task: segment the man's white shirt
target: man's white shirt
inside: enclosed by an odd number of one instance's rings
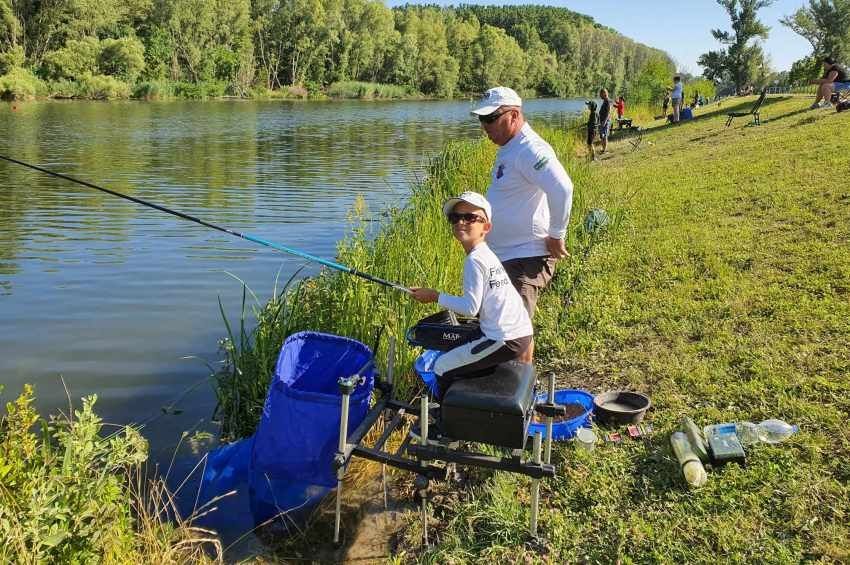
[[[534,131],[526,122],[519,132],[506,144],[499,149],[491,175],[491,181],[486,196],[492,207],[492,230],[487,236],[487,243],[501,261],[527,257],[537,257],[549,255],[545,240],[547,236],[559,239],[565,239],[572,203],[573,184],[551,146]]]

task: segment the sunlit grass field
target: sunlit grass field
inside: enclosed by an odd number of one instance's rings
[[[536,315],[538,373],[555,370],[560,384],[594,391],[625,388],[647,392],[654,403],[647,419],[656,430],[649,440],[600,445],[589,454],[565,444],[552,455],[559,467],[557,478],[545,483],[541,524],[551,552],[544,557],[525,548],[528,513],[528,481],[496,473],[462,496],[466,502],[439,510],[438,544],[419,558],[434,563],[530,561],[614,563],[652,563],[746,562],[750,563],[847,562],[850,558],[850,195],[848,160],[850,113],[807,109],[808,98],[769,98],[762,109],[762,126],[751,126],[745,117],[724,128],[726,109],[748,110],[754,99],[732,100],[696,111],[699,119],[673,127],[654,122],[636,152],[625,142],[614,144],[609,158],[595,162],[578,192],[590,191],[599,202],[618,202],[624,215],[619,230],[584,256],[577,285],[564,265]],[[749,448],[746,466],[711,467],[706,487],[689,492],[669,448],[669,436],[685,414],[700,424],[777,417],[800,425],[802,431],[784,444]],[[418,527],[412,516],[406,542],[412,556],[418,549]]]

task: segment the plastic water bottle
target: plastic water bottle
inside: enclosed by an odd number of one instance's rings
[[[735,432],[742,445],[750,445],[755,444],[761,441],[759,437],[760,430],[758,425],[751,422],[745,421],[735,423]]]
[[[798,426],[789,424],[781,420],[773,419],[769,419],[757,424],[750,422],[737,422],[735,425],[736,434],[743,445],[751,445],[760,442],[771,444],[775,444],[785,440],[799,430]]]
[[[687,435],[681,432],[674,432],[671,436],[670,440],[672,448],[682,468],[685,479],[691,487],[696,488],[703,486],[707,481],[707,475],[704,467],[699,459],[692,449],[689,441]]]
[[[791,425],[781,420],[775,419],[769,419],[761,422],[758,426],[758,437],[760,441],[770,444],[775,444],[785,440],[798,431],[799,427],[795,425]]]

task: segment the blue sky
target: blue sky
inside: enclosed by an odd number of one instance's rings
[[[446,6],[460,3],[490,5],[544,4],[562,7],[591,16],[596,21],[642,43],[665,50],[678,62],[679,70],[698,74],[702,71],[696,62],[701,53],[720,47],[710,33],[711,28],[730,29],[728,17],[723,8],[713,0],[692,0],[685,2],[670,0],[541,0],[530,1],[512,0],[502,2],[495,1],[467,0],[452,2],[437,0],[420,1],[408,0],[388,0],[387,4],[391,6],[426,3]],[[760,19],[771,28],[770,36],[764,46],[774,70],[788,70],[793,62],[809,54],[811,50],[810,44],[801,37],[779,23],[779,19],[792,13],[808,2],[804,0],[775,0],[774,5],[759,12]]]

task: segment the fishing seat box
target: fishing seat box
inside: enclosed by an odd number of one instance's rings
[[[524,449],[531,414],[535,401],[536,376],[532,365],[513,361],[498,365],[492,373],[485,376],[458,380],[451,384],[445,393],[441,404],[440,431],[443,436],[453,439],[479,442],[512,449]]]

